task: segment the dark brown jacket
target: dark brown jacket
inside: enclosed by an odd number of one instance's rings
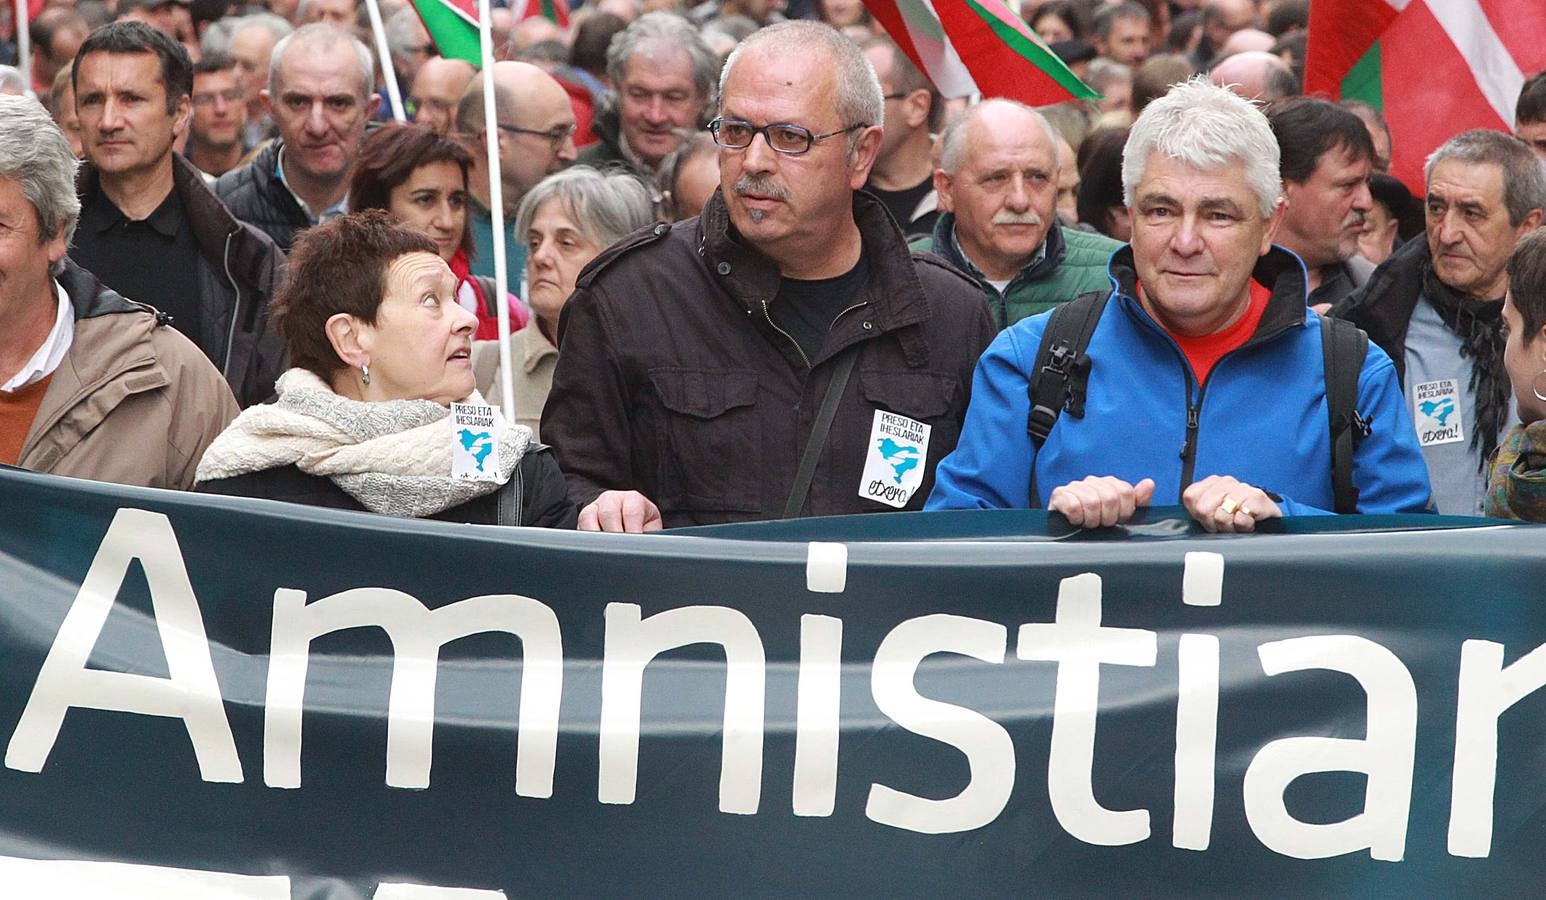
[[[905,508],[920,510],[932,487],[934,465],[956,445],[977,358],[997,332],[979,287],[935,256],[912,252],[878,200],[858,193],[853,204],[871,270],[861,306],[840,316],[809,369],[794,342],[774,329],[766,311],[779,290],[780,270],[768,258],[736,241],[722,197],[716,192],[701,217],[637,232],[603,253],[583,271],[561,318],[559,362],[541,426],[544,439],[554,447],[576,503],[587,504],[605,489],[637,490],[659,504],[668,527],[781,517],[804,447],[833,371],[832,358],[851,345],[862,345],[801,514],[828,515],[889,511],[890,507],[858,495],[875,413],[882,408],[932,425],[924,480]]]

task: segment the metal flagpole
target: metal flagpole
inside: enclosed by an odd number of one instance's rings
[[[31,52],[28,7],[28,0],[15,0],[14,4],[18,57],[18,67],[28,86],[27,93],[32,93],[31,87],[33,76],[31,70]]]
[[[386,35],[377,0],[366,0],[367,7],[374,35],[377,53],[379,58],[393,116],[399,122],[407,121],[399,85],[392,62],[389,45]],[[17,0],[20,4],[26,0]]]
[[[506,243],[499,148],[499,133],[493,72],[495,62],[492,44],[490,0],[478,0],[480,44],[481,48],[484,112],[494,266],[496,296],[493,300],[497,316],[503,414],[507,422],[514,423],[514,403],[513,366],[510,342],[510,321],[507,299],[508,287]]]

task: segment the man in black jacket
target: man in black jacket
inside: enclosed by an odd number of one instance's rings
[[[282,278],[283,254],[264,234],[237,221],[205,184],[194,166],[172,151],[172,142],[188,128],[193,67],[184,48],[161,32],[142,23],[125,21],[100,28],[83,44],[73,71],[87,163],[77,180],[82,210],[71,257],[128,299],[153,304],[219,368],[243,406],[267,399],[284,364],[283,347],[267,328],[266,304]]]
[[[912,254],[881,202],[860,192],[881,144],[882,89],[858,46],[822,24],[793,20],[763,29],[734,50],[720,78],[720,115],[710,126],[720,149],[721,188],[698,217],[640,232],[604,252],[583,273],[560,321],[561,353],[540,428],[558,454],[584,529],[619,531],[802,515],[827,515],[921,508],[931,486],[935,463],[954,447],[965,414],[975,361],[996,330],[979,287],[928,253]]]
[[[310,24],[283,38],[273,49],[268,89],[262,95],[280,136],[244,167],[225,174],[216,182],[215,190],[237,218],[267,233],[282,249],[288,250],[297,232],[346,211],[348,183],[365,127],[381,101],[373,91],[374,65],[369,50],[349,33],[328,24]]]

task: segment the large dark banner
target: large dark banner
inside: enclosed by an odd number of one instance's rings
[[[1158,512],[1124,534],[1066,535],[1039,513],[912,514],[736,527],[637,537],[418,523],[285,505],[104,486],[2,470],[0,494],[0,895],[152,897],[881,896],[1534,896],[1546,881],[1546,530],[1433,518],[1291,521],[1277,534],[1209,538]]]

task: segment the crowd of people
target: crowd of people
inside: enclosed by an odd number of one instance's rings
[[[1546,72],[1527,79],[1517,100],[1515,132],[1458,132],[1428,157],[1420,197],[1389,175],[1393,137],[1375,107],[1300,95],[1309,0],[1026,0],[1020,15],[1103,98],[1034,108],[1004,97],[946,98],[853,0],[597,0],[554,20],[494,9],[493,122],[476,67],[441,55],[414,8],[398,0],[380,3],[389,58],[377,59],[364,6],[354,0],[87,0],[47,6],[29,22],[30,72],[0,68],[0,463],[70,476],[451,521],[629,531],[774,518],[908,510],[1046,507],[1082,527],[1119,525],[1148,504],[1180,505],[1208,531],[1245,531],[1283,515],[1431,512],[1546,520]],[[483,478],[457,472],[452,403],[505,405]],[[398,85],[409,121],[396,120],[385,81]]]

